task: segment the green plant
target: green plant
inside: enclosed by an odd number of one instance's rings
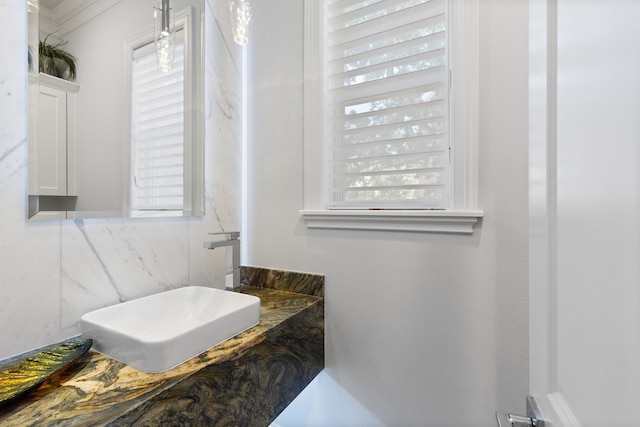
[[[77,60],[74,56],[62,49],[66,42],[60,42],[54,45],[47,43],[48,35],[44,40],[39,42],[40,72],[71,80],[75,80],[76,76],[76,68]]]

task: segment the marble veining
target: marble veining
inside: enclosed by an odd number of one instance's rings
[[[238,291],[261,297],[261,323],[254,327],[208,350],[171,370],[156,374],[147,374],[95,352],[91,351],[75,365],[61,375],[46,382],[37,390],[0,409],[0,426],[81,425],[159,425],[216,426],[230,425],[267,426],[320,371],[324,365],[324,304],[322,298],[268,289],[244,286]]]
[[[241,267],[241,283],[267,288],[323,297],[324,295],[324,276],[316,274],[288,271],[247,266]]]
[[[243,426],[267,427],[320,371],[324,365],[323,347],[324,331],[322,318],[323,304],[317,303],[268,331],[264,341],[248,350],[242,357],[234,358],[219,364],[210,365],[146,402],[135,410],[111,422],[110,426],[130,425]]]
[[[120,219],[84,220],[66,221],[62,222],[61,251],[62,276],[61,293],[62,304],[61,317],[62,326],[71,335],[79,333],[77,323],[81,315],[93,310],[188,284],[188,240],[185,231],[185,221],[144,220],[125,222]],[[172,242],[168,246],[162,242]]]

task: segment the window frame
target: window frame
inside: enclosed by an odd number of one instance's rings
[[[323,0],[305,1],[304,11],[304,208],[298,212],[308,228],[381,230],[472,234],[474,227],[483,216],[483,211],[478,208],[479,82],[479,28],[478,0],[449,1],[451,108],[450,114],[451,126],[451,209],[443,210],[411,209],[385,209],[381,210],[353,209],[328,209],[326,138],[323,127],[324,119],[323,68],[322,34]]]

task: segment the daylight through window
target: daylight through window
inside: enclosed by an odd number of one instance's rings
[[[325,25],[326,61],[325,70],[329,77],[327,91],[330,107],[331,169],[330,178],[331,208],[392,208],[447,209],[450,202],[449,165],[449,85],[447,0],[370,0],[354,1],[336,0],[327,5]]]
[[[175,60],[171,72],[162,72],[158,67],[154,42],[133,51],[132,72],[132,112],[131,125],[132,161],[131,206],[132,210],[182,210],[184,206],[184,122],[185,118],[184,109],[185,86],[184,81],[184,42],[183,31],[178,31],[176,35]]]

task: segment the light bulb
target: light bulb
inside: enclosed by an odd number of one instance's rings
[[[154,26],[155,42],[158,66],[162,72],[170,72],[173,66],[175,49],[174,30],[174,21],[172,17],[169,0],[161,0],[159,6],[154,9]]]
[[[163,72],[170,72],[172,69],[174,58],[175,45],[173,42],[173,38],[171,34],[170,35],[161,37],[156,43],[156,48],[157,60],[159,69]]]

